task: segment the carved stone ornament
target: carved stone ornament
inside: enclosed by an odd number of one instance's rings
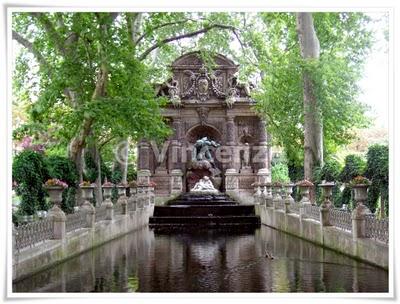
[[[199,116],[200,124],[201,125],[205,125],[207,122],[209,110],[209,108],[205,107],[199,107],[201,108],[197,108],[196,110]]]

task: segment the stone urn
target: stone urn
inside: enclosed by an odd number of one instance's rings
[[[285,194],[285,199],[286,197],[285,203],[291,204],[295,202],[292,196],[293,190],[293,188],[295,185],[291,183],[286,183],[288,184],[284,184],[283,187]]]
[[[80,186],[80,188],[82,191],[82,198],[86,201],[91,201],[89,200],[93,199],[93,192],[94,186]]]
[[[102,186],[103,192],[104,197],[106,200],[111,198],[112,194],[113,186],[103,186],[105,185]]]
[[[117,188],[118,195],[119,197],[126,196],[126,186],[120,185],[118,185]]]
[[[324,199],[321,205],[322,208],[329,208],[333,207],[331,200],[333,189],[335,185],[335,183],[333,182],[325,182],[323,183],[318,185],[322,190]]]
[[[273,196],[272,195],[272,184],[270,183],[266,183],[265,186],[265,197],[266,205],[267,207],[271,207],[272,205]]]
[[[61,206],[62,198],[62,194],[65,188],[61,186],[45,186],[45,188],[47,192],[49,195],[49,199],[52,204],[57,206],[59,207]]]
[[[365,184],[353,184],[352,186],[354,193],[354,199],[356,203],[355,210],[354,208],[355,214],[355,215],[370,214],[371,214],[371,212],[367,206],[366,208],[365,202],[367,201],[368,195],[368,187],[370,186],[370,182]]]
[[[300,203],[303,205],[311,205],[311,202],[309,196],[310,190],[314,185],[313,183],[307,180],[302,180],[304,181],[301,181],[296,184],[299,188],[300,192],[302,199],[301,197]]]

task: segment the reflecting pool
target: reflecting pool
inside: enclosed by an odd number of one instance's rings
[[[262,225],[262,227],[254,231],[230,232],[214,230],[157,233],[147,228],[132,233],[73,258],[59,265],[13,284],[13,291],[18,292],[388,292],[388,271],[363,263]]]

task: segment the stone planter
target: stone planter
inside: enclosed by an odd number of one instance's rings
[[[265,186],[265,198],[266,206],[268,207],[272,207],[272,198],[273,200],[272,191],[272,187],[271,183],[266,183]]]
[[[323,208],[329,208],[333,207],[331,200],[332,194],[333,189],[335,185],[335,183],[331,182],[327,182],[325,183],[317,185],[322,189],[324,199],[321,206]]]
[[[113,186],[104,186],[102,187],[103,189],[103,194],[105,199],[107,199],[111,198],[112,194],[112,192]]]
[[[126,187],[124,186],[117,186],[118,195],[119,197],[127,195],[126,194]]]
[[[352,186],[352,187],[354,191],[354,199],[356,203],[355,209],[354,210],[355,212],[353,213],[356,217],[365,214],[371,214],[371,212],[365,205],[366,200],[367,202],[368,194],[368,190],[369,184],[357,184]]]
[[[290,204],[295,203],[295,202],[292,196],[294,184],[290,183],[288,183],[283,186],[285,193],[286,201]]]
[[[82,191],[82,198],[85,200],[91,200],[93,197],[93,191],[94,187],[92,186],[80,186],[80,188]]]
[[[50,202],[54,205],[60,206],[62,201],[62,194],[64,190],[64,188],[60,186],[45,186],[45,188],[46,190],[49,195]]]
[[[301,204],[304,205],[311,205],[311,203],[309,197],[309,193],[311,186],[299,186],[300,192],[300,193],[302,197],[300,201]]]

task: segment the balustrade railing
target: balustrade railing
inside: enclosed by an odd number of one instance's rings
[[[79,211],[75,213],[69,214],[66,215],[66,220],[65,224],[66,232],[68,232],[82,228],[84,228],[86,225],[86,212],[82,210]]]
[[[320,221],[320,209],[318,206],[312,205],[306,205],[302,208],[304,208],[304,214],[305,214],[307,218],[309,218],[313,219],[317,221]]]
[[[46,218],[38,221],[24,224],[20,224],[19,226],[15,228],[15,245],[17,250],[27,247],[31,247],[34,245],[53,237],[53,222],[52,218]]]
[[[334,226],[343,230],[350,231],[351,233],[352,229],[352,221],[351,212],[339,209],[333,208],[332,207],[329,211],[329,216],[330,224]]]
[[[371,215],[367,215],[365,219],[365,227],[366,237],[368,238],[372,238],[383,242],[388,243],[389,237],[389,222],[387,218],[383,219],[377,219],[375,216]]]

